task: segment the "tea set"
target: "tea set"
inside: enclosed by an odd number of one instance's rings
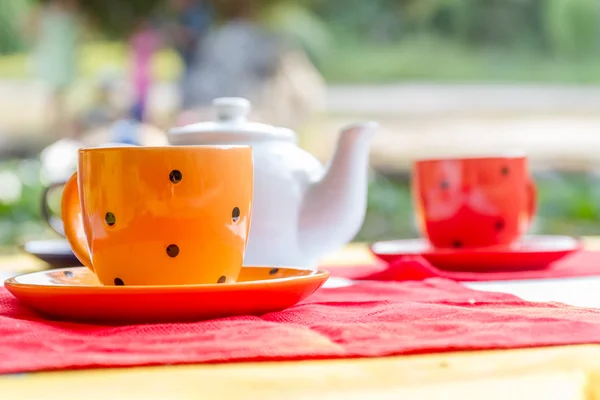
[[[63,185],[61,207],[62,224],[52,226],[65,236],[70,250],[81,264],[23,275],[6,280],[5,287],[24,304],[54,318],[115,322],[185,320],[263,313],[285,309],[310,296],[328,280],[329,272],[318,268],[319,259],[350,242],[362,226],[366,210],[370,142],[378,127],[375,122],[352,123],[341,130],[334,154],[326,167],[299,146],[293,130],[248,121],[250,102],[241,98],[219,98],[213,102],[217,120],[174,128],[168,132],[169,146],[107,146],[79,148],[76,171]],[[412,181],[417,223],[426,238],[373,243],[370,251],[385,261],[419,253],[439,268],[486,269],[502,264],[527,268],[541,267],[581,248],[579,240],[568,237],[523,236],[535,213],[536,193],[524,155],[509,155],[425,159],[415,162]]]

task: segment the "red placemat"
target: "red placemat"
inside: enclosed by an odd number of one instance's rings
[[[189,363],[312,359],[379,356],[461,350],[510,348],[585,343],[600,343],[600,310],[579,308],[553,303],[526,302],[512,295],[471,290],[454,281],[435,278],[422,281],[392,282],[362,282],[350,287],[320,290],[303,303],[284,311],[260,316],[248,316],[189,323],[116,326],[107,326],[47,321],[22,306],[4,289],[0,288],[0,373],[96,367],[134,366]]]
[[[581,251],[551,264],[547,268],[534,270],[482,272],[457,272],[440,270],[420,256],[405,257],[389,264],[379,260],[372,265],[354,266],[327,266],[332,275],[357,280],[376,280],[387,281],[420,280],[433,277],[437,277],[461,281],[489,281],[512,280],[561,278],[593,276],[600,276],[600,252],[594,251]]]

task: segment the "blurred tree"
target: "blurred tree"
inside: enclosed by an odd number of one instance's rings
[[[393,42],[402,36],[404,29],[402,12],[403,6],[408,0],[334,0],[324,1],[312,0],[310,6],[314,11],[328,22],[328,26],[336,35],[340,42],[354,42],[358,41],[367,42]]]
[[[508,47],[518,47],[527,46],[533,44],[539,40],[539,30],[534,18],[538,10],[538,2],[534,0],[488,0],[479,2],[474,14],[470,20],[472,25],[469,34],[471,41],[481,45],[494,45]]]
[[[494,47],[534,46],[541,50],[545,45],[558,54],[583,55],[597,50],[600,33],[600,2],[596,0],[356,0],[261,0],[256,2],[269,25],[286,32],[300,41],[316,60],[325,52],[332,34],[339,43],[368,42],[394,42],[408,35],[419,33],[438,35],[461,42]],[[168,12],[168,0],[82,0],[80,4],[83,12],[91,23],[108,37],[118,39],[126,37],[137,20],[163,14]],[[42,2],[47,0],[0,0],[0,52],[10,52],[23,48],[19,33],[19,15],[23,14],[30,2]],[[221,6],[235,5],[235,0],[214,0],[217,12]]]
[[[13,52],[21,50],[25,44],[22,39],[21,24],[23,22],[21,17],[26,14],[30,6],[30,0],[7,0],[0,2],[0,54]]]
[[[169,13],[169,0],[81,0],[80,6],[83,13],[100,31],[113,38],[124,38],[130,33],[135,22],[142,19],[158,17]],[[307,14],[307,6],[315,2],[310,0],[301,2],[292,0],[259,0],[254,3],[259,9],[259,14],[268,9],[273,9],[277,6],[283,5],[300,17],[291,17],[304,26],[308,23],[310,28],[314,28],[318,24],[314,21],[308,21]],[[217,19],[227,10],[231,10],[238,5],[236,0],[212,0]]]
[[[128,37],[136,23],[140,20],[153,17],[166,6],[166,0],[82,0],[80,3],[80,9],[88,21],[92,23],[94,27],[111,38],[120,39]]]
[[[326,56],[332,44],[333,39],[327,23],[309,8],[297,1],[288,1],[277,1],[265,6],[261,16],[267,27],[293,40],[305,50],[313,63],[319,65],[320,61]]]
[[[540,43],[542,38],[539,19],[540,0],[409,0],[406,5],[406,11],[407,17],[418,30],[433,33],[437,33],[461,41],[466,44],[473,44],[487,46],[513,47]]]
[[[550,47],[555,53],[560,54],[574,56],[584,56],[597,51],[598,47],[600,23],[600,3],[596,0],[546,0],[541,14],[543,15],[545,31]]]

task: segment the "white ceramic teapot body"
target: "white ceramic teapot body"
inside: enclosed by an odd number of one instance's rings
[[[353,124],[342,130],[336,151],[328,168],[323,167],[319,161],[309,153],[298,147],[295,133],[290,130],[246,121],[250,105],[247,100],[239,98],[221,98],[214,101],[217,117],[217,121],[200,123],[172,129],[169,133],[170,144],[177,145],[243,144],[252,145],[254,154],[254,196],[251,227],[243,265],[270,265],[303,267],[308,268],[316,266],[320,258],[348,243],[356,234],[362,225],[366,209],[367,180],[369,149],[370,141],[378,125],[372,122]]]

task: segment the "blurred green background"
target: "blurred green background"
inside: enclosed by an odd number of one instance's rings
[[[263,0],[261,4],[261,22],[266,26],[290,36],[303,45],[328,82],[358,83],[393,82],[405,80],[450,81],[504,81],[596,83],[600,81],[600,23],[600,3],[594,0],[282,0]],[[82,4],[89,17],[90,30],[88,43],[82,47],[82,73],[90,76],[105,64],[123,67],[125,56],[124,38],[135,17],[160,13],[162,0],[86,0]],[[19,33],[20,17],[35,0],[8,0],[0,5],[0,62],[0,78],[26,78],[25,44]],[[177,74],[177,60],[168,52],[163,52],[157,62],[157,77],[164,80],[173,79]]]
[[[600,83],[600,2],[593,0],[270,0],[261,2],[261,23],[298,41],[306,50],[312,60],[329,84],[393,83],[407,81],[444,82],[521,82],[595,84]],[[581,235],[597,233],[600,219],[600,180],[593,171],[567,172],[553,171],[536,175],[539,188],[540,212],[534,229],[538,232]],[[83,4],[92,28],[80,52],[82,78],[93,79],[105,65],[126,69],[126,50],[124,39],[135,16],[160,12],[161,0],[85,0]],[[39,201],[42,185],[39,162],[34,158],[0,160],[0,246],[10,246],[28,239],[54,236],[40,221]],[[406,176],[384,175],[375,171],[370,186],[367,220],[357,240],[372,240],[415,236],[408,182]],[[20,17],[35,0],[4,0],[0,6],[0,80],[27,80],[27,48],[19,33]],[[154,62],[157,80],[170,81],[176,79],[180,71],[178,58],[171,51],[162,51]],[[121,9],[118,19],[109,10]],[[122,11],[126,2],[129,12]]]

